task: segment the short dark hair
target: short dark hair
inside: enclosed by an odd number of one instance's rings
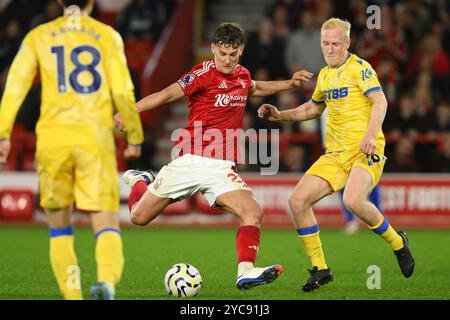
[[[77,6],[81,9],[82,9],[88,4],[89,0],[62,0],[64,7],[68,7],[72,5],[76,5]]]
[[[245,39],[245,33],[243,29],[237,23],[227,22],[220,24],[220,25],[215,32],[213,38],[212,42],[217,45],[222,45],[226,47],[238,48],[239,46],[244,45]]]

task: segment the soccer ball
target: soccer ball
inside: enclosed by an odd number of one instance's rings
[[[179,263],[172,266],[167,272],[165,276],[164,281],[165,287],[169,295],[176,297],[192,297],[198,295],[202,286],[202,279],[200,274],[198,270],[193,266],[189,264],[183,263]]]

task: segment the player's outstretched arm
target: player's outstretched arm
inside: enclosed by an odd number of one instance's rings
[[[282,91],[301,87],[302,81],[309,81],[313,75],[313,74],[306,70],[300,70],[302,71],[295,72],[290,80],[276,81],[255,81],[255,86],[250,89],[250,96],[266,96],[274,94]]]
[[[179,84],[173,82],[173,84],[158,92],[147,96],[140,100],[137,104],[138,111],[141,112],[153,109],[164,104],[175,101],[179,99],[184,96],[184,94]]]
[[[320,117],[323,112],[325,108],[325,104],[317,104],[309,101],[295,108],[283,111],[280,112],[275,106],[268,104],[264,104],[259,107],[258,112],[258,116],[261,118],[266,118],[271,121],[301,121],[308,120]]]
[[[139,113],[144,111],[153,109],[164,104],[180,99],[184,94],[181,88],[177,83],[173,83],[173,84],[158,92],[149,95],[143,98],[137,102],[137,109]],[[125,130],[121,113],[114,114],[114,120],[116,127],[121,130]]]

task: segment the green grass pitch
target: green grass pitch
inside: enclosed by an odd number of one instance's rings
[[[256,287],[248,291],[238,291],[235,286],[236,269],[235,228],[122,228],[126,261],[123,277],[117,289],[117,299],[175,299],[168,296],[164,289],[163,280],[165,272],[175,263],[184,262],[190,263],[200,270],[204,285],[199,295],[192,300],[246,300],[305,300],[368,299],[372,300],[397,299],[450,299],[450,230],[407,230],[416,262],[415,274],[409,279],[405,279],[401,274],[395,258],[388,245],[369,230],[363,230],[354,236],[347,236],[337,229],[321,229],[321,238],[328,263],[334,274],[334,281],[312,293],[303,293],[300,288],[307,278],[308,260],[292,229],[263,229],[257,266],[265,266],[277,263],[283,265],[283,273],[277,281],[269,285]],[[48,256],[48,230],[44,227],[24,227],[0,226],[0,299],[61,299],[50,266]],[[95,242],[90,228],[77,227],[75,244],[81,270],[84,297],[89,299],[89,287],[95,280],[96,273],[94,255]],[[381,289],[367,289],[367,281],[372,274],[367,272],[367,268],[373,264],[380,268]]]

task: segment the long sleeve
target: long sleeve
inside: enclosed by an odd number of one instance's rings
[[[109,77],[110,85],[115,106],[121,114],[127,131],[127,139],[129,144],[141,144],[143,141],[143,131],[141,121],[137,110],[134,92],[134,88],[128,68],[124,52],[124,47],[123,42],[119,34],[115,33],[113,48],[111,53],[110,70],[109,68],[110,75]]]
[[[32,37],[29,33],[24,40],[19,51],[16,56],[10,68],[8,75],[5,89],[0,106],[0,138],[9,139],[11,134],[14,123],[18,112],[31,86],[36,73],[38,64],[37,57],[32,44]]]

